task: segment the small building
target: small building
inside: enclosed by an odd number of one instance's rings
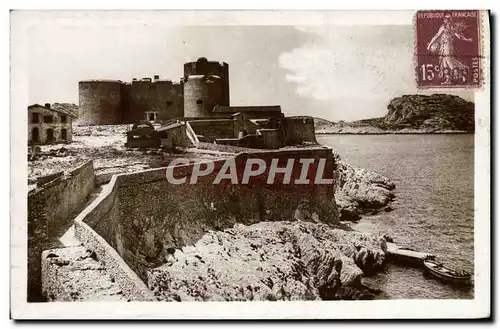
[[[37,104],[35,104],[28,106],[28,142],[31,144],[47,144],[61,142],[70,142],[72,139],[72,122],[76,115],[71,111],[66,110],[62,107],[54,108],[47,102],[44,106]]]
[[[186,129],[186,122],[177,122],[158,128],[156,132],[159,137],[161,141],[161,147],[168,149],[175,149],[176,147],[180,147],[185,148],[191,145]]]
[[[187,147],[194,144],[190,139],[187,129],[187,122],[173,122],[155,129],[153,125],[148,121],[142,121],[133,125],[132,129],[127,132],[127,138],[126,147],[135,148],[155,148],[174,149],[178,147]]]
[[[160,148],[160,140],[156,134],[154,127],[149,121],[142,121],[133,125],[131,130],[127,131],[127,138],[126,147],[135,148]]]

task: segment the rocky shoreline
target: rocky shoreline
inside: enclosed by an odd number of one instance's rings
[[[318,300],[352,300],[375,299],[382,291],[364,286],[362,276],[370,276],[382,271],[385,265],[388,237],[359,232],[341,224],[334,226],[321,223],[297,220],[290,222],[262,222],[247,226],[238,223],[232,228],[221,231],[211,231],[203,236],[196,244],[171,251],[166,263],[149,271],[147,284],[160,301],[251,301]],[[338,166],[337,172],[336,201],[339,211],[339,221],[357,221],[364,214],[391,210],[389,204],[394,198],[395,184],[389,179],[374,172],[346,164],[335,151],[334,153]]]
[[[194,245],[175,250],[168,258],[167,263],[148,272],[148,285],[160,301],[248,301],[319,300],[374,299],[376,291],[362,285],[362,275],[379,272],[384,267],[387,244],[383,237],[357,232],[342,226],[334,227],[320,223],[296,221],[294,222],[262,222],[248,226],[237,224],[232,228],[221,231],[212,231],[206,234]]]
[[[375,214],[381,211],[391,211],[390,203],[395,197],[394,190],[397,186],[388,178],[369,170],[353,166],[343,161],[338,153],[334,152],[334,156],[338,165],[337,173],[338,181],[335,193],[335,197],[341,221],[355,221],[360,220],[362,215],[369,214]]]

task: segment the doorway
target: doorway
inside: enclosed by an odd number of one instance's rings
[[[52,142],[54,139],[54,133],[53,129],[47,129],[46,133],[47,137],[46,138],[47,142]]]
[[[35,144],[39,143],[40,140],[39,131],[38,127],[34,127],[33,129],[32,127],[32,143]]]
[[[62,129],[61,132],[61,139],[65,141],[67,140],[67,131],[66,129]]]

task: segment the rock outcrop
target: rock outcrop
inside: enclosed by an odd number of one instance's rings
[[[429,131],[442,130],[457,130],[461,131],[474,132],[474,103],[465,100],[458,96],[443,94],[434,94],[429,96],[421,95],[406,95],[392,99],[388,106],[388,113],[384,119],[384,123],[388,125],[408,125],[408,128],[424,129]]]
[[[161,301],[240,301],[263,300],[321,300],[344,299],[370,299],[375,297],[360,285],[362,274],[381,270],[385,260],[386,244],[384,238],[336,228],[323,224],[297,221],[298,222],[263,222],[248,226],[237,224],[232,228],[217,232],[212,231],[203,236],[195,245],[173,250],[167,259],[167,263],[148,272],[148,285]]]
[[[336,123],[332,122],[329,125],[325,119],[315,119],[316,133],[321,134],[383,134],[392,133],[396,134],[417,133],[473,133],[475,128],[474,121],[475,110],[473,102],[469,102],[458,96],[445,94],[435,94],[431,95],[406,95],[392,99],[387,106],[388,112],[385,117],[360,120],[351,122],[346,122],[340,121]]]
[[[338,182],[335,194],[339,215],[341,221],[355,221],[360,219],[362,214],[368,213],[373,214],[383,209],[389,212],[392,208],[388,205],[395,197],[393,191],[396,187],[394,182],[387,178],[375,172],[366,169],[355,167],[343,161],[336,151],[334,155],[338,164]]]
[[[78,113],[79,109],[78,105],[71,103],[53,103],[51,106],[51,108],[61,111],[69,115],[70,115],[76,119],[78,117]]]

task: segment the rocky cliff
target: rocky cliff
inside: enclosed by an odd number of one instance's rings
[[[362,274],[381,270],[385,262],[386,242],[380,237],[333,227],[325,224],[298,221],[294,222],[263,222],[248,226],[237,224],[232,228],[217,232],[212,231],[206,234],[194,245],[172,251],[165,264],[148,272],[148,285],[161,301],[207,301],[298,300],[367,299],[375,298],[361,284]]]
[[[361,168],[355,167],[343,161],[338,153],[334,152],[334,156],[338,166],[337,172],[338,182],[335,193],[335,197],[341,221],[355,221],[360,219],[362,214],[374,214],[381,210],[389,211],[393,209],[389,205],[395,196],[393,192],[396,186],[390,179],[372,171]]]
[[[392,99],[387,107],[388,111],[387,115],[381,118],[366,119],[350,122],[346,122],[340,121],[336,123],[332,122],[329,124],[323,119],[315,119],[316,133],[321,134],[335,133],[344,134],[375,134],[394,133],[398,134],[413,133],[474,133],[474,103],[465,100],[458,96],[443,94],[434,94],[429,96],[425,95],[406,95]]]

